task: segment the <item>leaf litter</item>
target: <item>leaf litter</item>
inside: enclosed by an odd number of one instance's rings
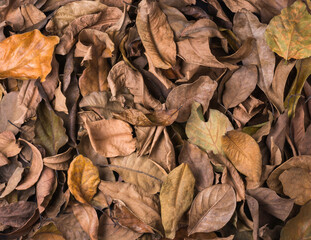
[[[310,80],[311,34],[310,0],[209,0],[99,0],[52,0],[14,1],[4,0],[0,7],[0,239],[43,239],[106,240],[225,239],[266,240],[305,239],[310,237],[311,165],[311,84]]]

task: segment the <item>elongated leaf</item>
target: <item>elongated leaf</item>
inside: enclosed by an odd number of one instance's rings
[[[189,214],[189,219],[188,234],[190,235],[197,232],[212,232],[218,230],[224,226],[230,219],[234,212],[236,207],[236,198],[234,190],[230,185],[226,184],[218,184],[205,189],[198,194],[194,200],[191,207]]]
[[[68,170],[68,186],[70,191],[75,197],[78,201],[82,203],[86,203],[90,202],[97,191],[97,186],[99,185],[100,181],[98,170],[88,158],[79,155],[72,161]]]
[[[183,163],[170,172],[167,178],[163,184],[161,188],[160,194],[161,212],[162,222],[165,232],[165,237],[173,239],[177,230],[178,224],[179,221],[185,212],[187,211],[191,204],[194,192],[194,188],[195,180],[191,171],[187,164]]]
[[[170,68],[175,65],[176,61],[176,45],[174,41],[174,35],[172,30],[169,25],[165,14],[164,14],[159,6],[159,3],[154,1],[142,0],[139,5],[137,17],[136,21],[137,29],[143,44],[155,67],[160,68],[166,69]]]
[[[190,142],[200,147],[206,151],[213,151],[214,154],[223,153],[222,147],[221,138],[226,132],[233,129],[232,125],[226,116],[217,110],[211,109],[210,110],[209,118],[208,122],[205,122],[203,117],[201,105],[195,101],[192,105],[191,115],[188,120],[186,127],[186,133],[188,137]]]
[[[6,78],[10,77],[19,79],[24,80],[41,78],[41,81],[45,81],[46,76],[48,75],[51,70],[51,63],[53,55],[54,47],[59,42],[59,38],[55,36],[45,36],[41,34],[39,30],[35,30],[22,34],[17,34],[10,37],[6,39],[0,43],[0,78]]]
[[[282,10],[280,15],[274,17],[270,22],[267,29],[265,34],[267,43],[271,49],[286,60],[293,58],[296,59],[302,59],[311,56],[311,27],[310,29],[311,16],[306,7],[306,3],[302,1],[295,1],[291,6]],[[311,1],[307,1],[309,5]]]
[[[281,240],[303,239],[310,239],[311,235],[311,202],[309,202],[303,206],[302,207],[298,215],[288,221],[284,227],[281,232],[280,239]]]
[[[68,139],[66,134],[66,130],[63,126],[63,120],[55,114],[53,110],[49,109],[46,105],[45,102],[41,102],[38,107],[37,112],[37,120],[35,126],[35,137],[34,141],[36,145],[37,144],[42,145],[46,150],[49,155],[56,155],[60,147],[67,143]]]
[[[161,184],[165,179],[167,175],[164,169],[157,164],[151,160],[146,156],[137,157],[137,153],[135,153],[123,158],[121,157],[113,159],[114,158],[110,159],[112,166],[109,168],[119,173],[123,180],[126,182],[132,183],[140,187],[144,190],[149,193],[154,194],[160,191]]]
[[[262,169],[262,158],[259,146],[255,140],[252,137],[245,133],[233,130],[229,132],[224,136],[222,138],[222,146],[225,153],[229,159],[233,164],[239,172],[243,173],[247,178],[247,188],[255,188],[259,186]]]

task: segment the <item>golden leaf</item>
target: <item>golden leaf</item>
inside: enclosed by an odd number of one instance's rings
[[[41,78],[42,83],[43,82],[52,69],[51,64],[52,59],[55,45],[59,43],[59,38],[56,36],[45,36],[41,34],[39,30],[35,30],[22,34],[17,34],[10,37],[6,39],[0,43],[0,78],[10,78],[8,77],[24,80]]]
[[[78,201],[82,203],[86,203],[90,202],[97,191],[97,186],[99,185],[100,181],[98,169],[93,165],[92,161],[85,157],[81,155],[79,155],[72,161],[68,170],[68,186],[70,191]]]

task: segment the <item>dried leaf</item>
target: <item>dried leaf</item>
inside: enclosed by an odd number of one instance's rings
[[[172,90],[169,94],[166,100],[166,107],[169,109],[176,109],[180,108],[176,122],[185,122],[189,118],[191,111],[191,106],[194,101],[198,102],[202,105],[204,114],[207,111],[210,101],[217,87],[217,82],[212,80],[207,76],[202,76],[193,83],[180,85]]]
[[[262,171],[262,158],[259,146],[255,140],[247,134],[245,133],[233,130],[234,131],[227,132],[225,136],[223,136],[221,140],[223,149],[226,155],[236,168],[236,169],[247,177],[247,188],[257,188],[260,184],[260,179]]]
[[[15,137],[13,133],[9,131],[3,131],[5,132],[0,133],[0,152],[6,157],[12,157],[18,154],[21,150],[20,146],[16,143],[16,141]]]
[[[186,126],[186,133],[188,137],[190,142],[202,148],[206,151],[213,151],[214,154],[223,153],[222,147],[221,138],[226,132],[232,130],[233,128],[230,122],[226,116],[217,110],[210,109],[209,119],[206,123],[202,113],[202,109],[199,103],[195,102],[192,106],[191,114]]]
[[[33,145],[25,140],[21,139],[18,140],[31,148],[32,154],[31,165],[28,173],[16,188],[16,190],[25,190],[29,188],[35,184],[38,180],[40,176],[43,169],[43,163],[41,154],[39,150]]]
[[[35,137],[34,141],[35,143],[43,146],[49,155],[56,155],[61,147],[67,143],[68,139],[66,134],[66,130],[63,126],[63,120],[58,116],[57,116],[53,110],[48,108],[44,101],[39,104],[37,111],[37,118],[35,126]]]
[[[1,194],[0,198],[3,198],[12,192],[16,187],[22,178],[22,175],[24,171],[24,169],[25,168],[17,167],[7,183],[7,184],[4,190]]]
[[[205,189],[198,194],[193,201],[191,208],[189,212],[189,218],[188,235],[198,232],[211,232],[216,231],[222,228],[231,218],[235,210],[236,206],[236,198],[234,190],[230,185],[226,184],[219,184],[212,186]]]
[[[252,0],[224,0],[224,2],[227,6],[232,12],[237,12],[244,8],[252,12],[256,12],[259,10],[254,5]]]
[[[97,187],[100,182],[99,174],[97,169],[92,163],[89,159],[81,155],[79,155],[72,161],[68,170],[68,186],[70,191],[75,197],[78,201],[82,203],[86,203],[90,202],[97,191]]]
[[[32,237],[33,240],[51,239],[56,240],[65,240],[61,233],[58,229],[53,222],[49,222],[49,223],[43,225],[45,226],[40,227],[40,229],[36,231],[34,235]]]
[[[136,152],[126,157],[112,158],[110,160],[112,165],[109,168],[117,172],[122,178],[126,182],[134,184],[140,187],[145,191],[151,194],[154,194],[160,191],[161,185],[165,179],[167,175],[164,169],[157,164],[151,160],[146,156],[142,156],[138,157]]]
[[[24,80],[41,78],[42,83],[51,70],[51,63],[53,55],[54,47],[59,42],[59,38],[55,36],[45,36],[41,34],[39,30],[35,30],[22,34],[17,34],[6,39],[0,43],[0,53],[1,51],[0,60],[0,78],[6,78],[10,77],[19,79]]]
[[[143,44],[149,57],[151,58],[153,63],[155,67],[160,68],[166,69],[170,68],[175,65],[176,61],[176,45],[174,41],[174,35],[168,23],[166,16],[162,11],[160,7],[158,2],[142,0],[139,5],[137,17],[136,22],[137,29]]]
[[[291,6],[282,10],[280,15],[274,17],[270,22],[267,29],[265,34],[267,43],[271,49],[286,60],[288,60],[292,58],[297,59],[302,59],[311,56],[311,51],[308,40],[311,36],[311,32],[308,26],[311,20],[311,16],[306,6],[308,3],[301,1],[295,1]]]
[[[170,172],[163,184],[161,188],[160,194],[161,212],[162,222],[165,232],[165,236],[168,238],[173,239],[178,228],[178,223],[182,216],[187,211],[191,204],[193,197],[194,191],[195,179],[190,169],[187,164],[183,163]]]
[[[74,154],[72,148],[69,148],[66,152],[62,153],[52,156],[43,158],[44,165],[52,169],[57,170],[68,170],[70,162],[71,161]]]
[[[55,97],[54,108],[56,111],[63,112],[67,114],[68,114],[68,109],[66,105],[66,98],[62,92],[61,89],[61,82],[59,82],[59,86],[58,87],[55,91]]]
[[[105,120],[106,119],[98,121],[92,122],[86,121],[86,128],[88,132],[90,139],[92,145],[96,152],[106,157],[126,156],[130,154],[135,151],[136,147],[136,142],[132,135],[132,130],[131,126],[127,123],[123,121],[115,119]]]

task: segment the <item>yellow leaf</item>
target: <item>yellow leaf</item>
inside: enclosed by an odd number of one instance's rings
[[[52,59],[55,45],[59,43],[59,38],[56,36],[45,36],[41,34],[39,30],[35,30],[22,34],[17,34],[10,37],[0,42],[0,78],[10,78],[8,77],[24,80],[41,78],[42,83],[43,82],[52,69],[51,64]]]
[[[68,185],[70,191],[78,201],[82,203],[86,203],[90,202],[97,191],[97,186],[99,185],[100,181],[98,169],[93,165],[92,161],[85,157],[81,155],[79,155],[72,161],[68,170]]]
[[[255,140],[252,137],[245,133],[233,130],[234,131],[227,132],[225,136],[222,137],[222,147],[225,153],[229,159],[233,164],[238,171],[246,176],[247,184],[247,188],[255,188],[259,186],[262,169],[262,158],[259,146]]]
[[[194,191],[195,179],[190,169],[187,164],[183,163],[172,171],[171,171],[166,179],[163,183],[160,193],[161,214],[162,218],[162,223],[165,230],[165,235],[167,238],[174,239],[176,232],[178,229],[178,223],[182,216],[187,211],[191,204],[193,197]]]

